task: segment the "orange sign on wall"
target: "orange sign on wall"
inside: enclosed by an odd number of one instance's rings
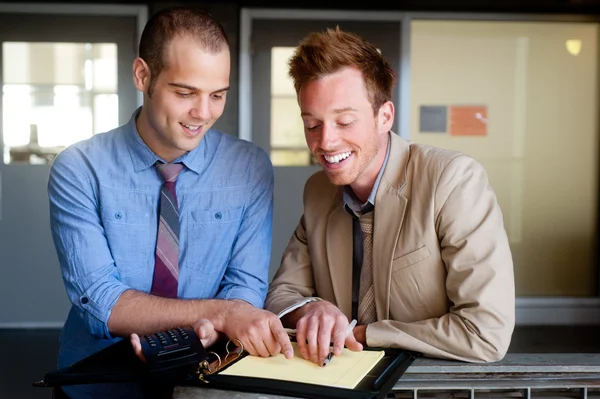
[[[487,115],[487,106],[450,106],[449,115],[450,128],[449,132],[451,136],[487,136],[487,131],[488,120]]]

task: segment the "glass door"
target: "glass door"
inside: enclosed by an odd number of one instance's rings
[[[4,279],[0,279],[0,302],[13,304],[18,297],[19,306],[5,306],[0,309],[0,323],[6,325],[24,325],[63,322],[69,308],[50,231],[47,194],[46,190],[50,165],[57,153],[70,144],[115,127],[127,121],[137,106],[136,91],[132,83],[131,68],[137,46],[137,16],[108,16],[8,13],[0,13],[0,79],[2,98],[0,102],[0,238],[0,249]]]

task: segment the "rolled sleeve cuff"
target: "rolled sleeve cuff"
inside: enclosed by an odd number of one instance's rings
[[[92,286],[79,297],[79,306],[84,312],[85,318],[90,332],[94,337],[108,339],[114,338],[109,331],[107,323],[111,313],[112,309],[123,292],[130,288],[125,285],[120,283],[102,281],[97,284]]]
[[[321,300],[321,298],[317,297],[308,297],[290,306],[289,306],[278,313],[277,316],[280,318],[286,315],[307,304],[308,303]]]
[[[218,299],[225,299],[229,300],[233,299],[237,299],[245,301],[258,308],[263,308],[264,304],[264,295],[261,295],[258,293],[245,287],[241,287],[231,287],[221,291],[216,297]]]

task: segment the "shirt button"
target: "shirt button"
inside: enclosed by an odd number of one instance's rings
[[[122,217],[122,213],[118,211],[118,212],[115,213],[115,218],[117,219],[121,219]]]
[[[85,305],[86,304],[89,302],[89,298],[84,296],[84,297],[81,298],[81,303]]]
[[[221,212],[217,212],[216,214],[215,212],[215,218],[217,219],[221,219],[222,217],[222,216]]]

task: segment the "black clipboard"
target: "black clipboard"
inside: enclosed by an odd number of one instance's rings
[[[422,355],[419,353],[400,349],[367,347],[362,350],[384,351],[384,356],[367,374],[356,387],[352,389],[315,384],[286,381],[274,379],[239,376],[220,374],[220,371],[225,370],[229,365],[234,364],[237,359],[246,356],[246,352],[240,353],[236,360],[220,362],[221,366],[213,367],[206,373],[201,372],[195,377],[181,381],[178,385],[201,387],[232,391],[260,393],[301,398],[342,399],[378,399],[385,398],[415,359]],[[234,352],[227,351],[226,357]]]
[[[420,354],[415,352],[388,348],[366,348],[362,350],[384,350],[384,356],[354,389],[342,388],[313,384],[285,381],[272,379],[225,375],[219,372],[249,354],[230,341],[221,341],[207,349],[208,356],[193,364],[186,365],[168,372],[150,373],[144,363],[136,357],[129,341],[124,339],[68,367],[47,372],[42,380],[32,384],[37,387],[55,387],[84,384],[124,382],[132,382],[187,386],[211,389],[270,394],[302,398],[345,399],[376,399],[385,398],[405,371]]]
[[[160,373],[152,373],[146,365],[135,354],[129,340],[123,339],[77,362],[70,366],[50,371],[45,374],[42,380],[33,382],[33,387],[58,387],[71,385],[96,384],[127,382],[137,382],[143,384],[157,381],[162,383],[169,384],[185,378],[188,373],[195,373],[198,369],[198,364],[189,363],[178,368]]]

